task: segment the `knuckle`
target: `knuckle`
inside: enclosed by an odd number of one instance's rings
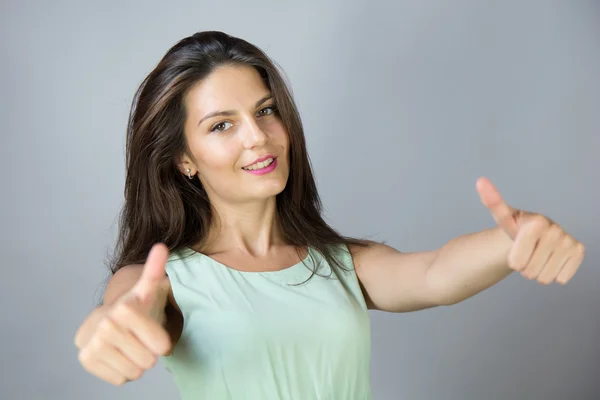
[[[113,333],[114,329],[114,324],[107,316],[100,321],[99,322],[97,326],[97,333],[101,335],[103,337],[108,337]]]
[[[521,266],[512,260],[509,260],[508,265],[510,269],[515,270],[520,270],[521,268]]]
[[[119,387],[124,385],[127,381],[128,380],[124,377],[120,376],[121,377],[116,378],[111,382],[114,386],[118,386]]]
[[[550,224],[548,219],[542,215],[539,214],[534,217],[533,221],[533,225],[537,228],[539,229],[543,229],[547,228]]]
[[[144,370],[140,368],[133,368],[129,373],[127,377],[130,380],[136,380],[141,378],[144,372]]]
[[[94,335],[90,340],[86,348],[89,352],[94,353],[100,352],[104,348],[105,344],[104,340],[100,337],[98,335]]]
[[[537,280],[539,284],[546,286],[552,283],[553,281],[554,280],[547,276],[543,276],[545,277],[539,277]]]
[[[84,347],[78,354],[78,360],[80,364],[84,366],[87,371],[88,369],[89,371],[88,366],[92,358],[92,354],[87,347]]]
[[[144,364],[143,367],[147,370],[148,370],[154,367],[156,364],[158,360],[159,359],[155,356],[153,355],[149,357],[148,358]]]
[[[85,371],[90,374],[100,378],[102,378],[101,374],[97,371],[97,364],[95,363],[83,363],[82,365]]]
[[[525,266],[521,260],[516,256],[515,255],[511,255],[508,259],[508,264],[511,269],[516,270],[522,270]]]
[[[569,235],[565,235],[560,244],[560,247],[564,249],[568,249],[572,248],[576,245],[576,241]]]
[[[557,240],[555,239],[560,239],[563,234],[562,230],[559,226],[554,224],[548,227],[548,236],[552,239]]]
[[[529,280],[538,280],[538,273],[536,271],[532,271],[527,273],[527,276]]]
[[[565,285],[570,281],[571,277],[569,276],[565,277],[563,277],[557,280],[558,283],[562,285]]]
[[[112,315],[122,318],[128,318],[133,312],[131,305],[128,304],[124,302],[117,304],[112,311]]]
[[[577,252],[581,255],[583,256],[585,253],[585,245],[584,247],[583,243],[579,242],[576,247],[577,247]]]
[[[74,345],[79,351],[84,345],[85,340],[83,331],[82,327],[79,327],[74,336],[73,341]]]

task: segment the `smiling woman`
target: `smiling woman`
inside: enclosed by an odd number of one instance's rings
[[[138,378],[162,356],[184,399],[328,399],[361,400],[370,399],[370,330],[368,309],[402,312],[458,303],[495,284],[515,270],[543,284],[568,282],[582,263],[584,246],[545,216],[515,209],[506,204],[492,183],[483,177],[475,184],[482,201],[498,224],[492,229],[455,238],[437,250],[404,254],[388,246],[342,236],[324,221],[298,112],[279,71],[262,51],[245,41],[220,32],[200,32],[178,42],[164,57],[144,81],[135,96],[128,128],[125,200],[112,276],[104,296],[104,304],[92,312],[79,328],[75,340],[82,366],[97,377],[116,385]]]
[[[220,32],[200,32],[178,42],[164,57],[143,82],[134,98],[127,138],[127,170],[125,198],[113,271],[102,305],[84,322],[76,338],[82,364],[89,372],[115,385],[138,377],[162,355],[184,398],[276,399],[281,398],[368,398],[370,341],[367,309],[347,246],[362,247],[367,243],[340,235],[324,221],[298,112],[280,71],[261,50],[247,42]]]

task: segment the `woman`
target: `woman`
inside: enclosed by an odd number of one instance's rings
[[[495,284],[515,270],[543,284],[569,282],[583,260],[584,246],[546,217],[510,208],[486,178],[477,181],[478,193],[499,226],[482,232],[458,237],[435,251],[403,254],[386,245],[341,236],[325,222],[305,146],[303,130],[296,106],[277,68],[262,51],[247,42],[220,32],[200,32],[175,44],[143,82],[135,96],[128,128],[126,190],[116,259],[102,304],[87,317],[74,338],[82,366],[92,374],[116,386],[138,378],[162,356],[184,399],[370,399],[369,369],[370,345],[368,309],[402,312],[458,303]]]

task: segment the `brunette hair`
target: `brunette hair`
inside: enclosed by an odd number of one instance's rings
[[[342,236],[326,223],[322,216],[322,206],[307,153],[302,123],[292,95],[278,67],[262,50],[246,41],[218,31],[207,31],[196,33],[177,42],[166,54],[142,82],[134,96],[128,123],[126,147],[126,175],[123,207],[120,214],[118,236],[113,259],[109,263],[112,274],[127,264],[143,264],[151,248],[157,242],[165,243],[171,251],[195,245],[205,237],[213,215],[207,194],[198,178],[190,180],[179,169],[178,162],[188,149],[183,131],[187,113],[183,102],[188,91],[217,68],[226,65],[246,65],[256,69],[271,92],[280,118],[289,135],[290,145],[289,161],[290,173],[285,189],[277,196],[277,220],[286,242],[291,245],[315,249],[331,264],[344,268],[338,261],[332,245],[364,245],[364,241]]]

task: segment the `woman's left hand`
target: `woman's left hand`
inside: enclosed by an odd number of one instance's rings
[[[502,198],[495,186],[487,178],[480,178],[477,182],[477,190],[484,205],[489,209],[497,224],[514,240],[508,256],[508,265],[512,270],[520,271],[523,276],[531,280],[535,279],[540,283],[546,285],[555,281],[560,284],[565,284],[573,277],[583,260],[585,251],[583,244],[564,231],[559,225],[543,215],[515,209],[509,206]]]

